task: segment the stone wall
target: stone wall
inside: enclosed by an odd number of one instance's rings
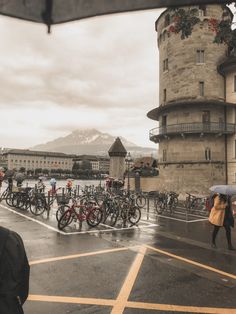
[[[112,156],[111,158],[110,156],[110,163],[109,176],[112,177],[116,179],[123,180],[125,169],[125,158],[123,157]]]
[[[236,93],[234,89],[234,77],[236,74],[235,72],[231,72],[226,75],[226,98],[227,102],[234,103],[236,103]]]
[[[205,85],[205,93],[204,100],[206,98],[224,101],[224,80],[217,70],[217,64],[225,57],[227,50],[227,46],[222,44],[218,45],[213,42],[215,34],[209,28],[207,19],[212,18],[220,19],[223,11],[220,5],[207,5],[207,16],[202,17],[202,22],[194,26],[192,34],[187,38],[181,41],[180,34],[171,33],[167,32],[170,26],[164,27],[164,22],[166,14],[172,14],[168,9],[158,20],[157,27],[159,47],[160,68],[160,82],[159,103],[164,105],[164,89],[166,89],[166,103],[172,101],[191,99],[200,99],[204,97],[199,96],[199,81],[204,81]],[[205,63],[197,63],[197,50],[204,50],[205,58]],[[163,72],[163,61],[168,57],[168,71]]]
[[[216,136],[214,135],[209,136],[189,135],[187,134],[184,138],[179,135],[173,136],[167,140],[164,140],[159,144],[158,159],[160,163],[169,163],[204,162],[206,161],[206,155],[205,153],[206,149],[210,149],[210,157],[211,161],[224,162],[225,158],[224,141],[224,136],[218,137],[216,142]],[[163,158],[163,150],[166,150],[165,161]]]
[[[143,192],[156,191],[174,191],[181,195],[179,197],[184,198],[188,192],[189,193],[197,195],[202,196],[208,195],[210,186],[217,184],[225,184],[225,164],[204,163],[204,164],[184,165],[180,167],[176,165],[166,165],[164,173],[160,168],[160,175],[157,177],[140,177],[140,187]],[[134,178],[130,178],[130,187],[133,191],[135,188]]]

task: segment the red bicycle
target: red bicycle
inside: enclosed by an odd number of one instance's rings
[[[86,220],[87,224],[91,227],[95,227],[96,226],[102,221],[103,217],[103,213],[99,206],[97,206],[91,203],[86,204],[82,204],[82,202],[78,203],[74,198],[72,205],[63,213],[58,222],[58,230],[62,230],[66,227],[71,224],[73,220],[77,221],[77,220],[81,222]]]

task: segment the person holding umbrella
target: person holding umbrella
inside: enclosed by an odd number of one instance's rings
[[[226,232],[226,236],[229,250],[233,250],[234,249],[232,245],[231,238],[231,227],[234,227],[234,221],[232,212],[231,207],[231,197],[223,194],[215,194],[214,197],[214,205],[212,209],[211,210],[209,217],[209,222],[214,225],[214,228],[212,234],[212,241],[211,246],[216,249],[216,237],[219,231],[220,227],[224,226]]]

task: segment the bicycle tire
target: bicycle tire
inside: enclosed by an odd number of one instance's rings
[[[145,199],[147,198],[142,195],[138,195],[136,199],[136,205],[140,208],[144,208],[142,207],[146,206],[147,200]]]
[[[68,209],[68,210],[64,212],[64,213],[61,217],[58,222],[58,229],[61,230],[62,230],[70,224],[73,220],[72,213],[70,209]]]
[[[35,197],[34,198],[30,200],[30,212],[36,216],[42,215],[47,208],[47,205],[43,198]]]
[[[95,208],[92,208],[86,218],[86,221],[89,226],[94,227],[98,225],[102,220],[103,218],[103,214],[102,210],[98,207],[93,207]]]
[[[12,200],[14,195],[11,191],[10,193],[7,194],[9,195],[7,195],[5,200],[7,205],[11,207],[14,206],[12,204]]]
[[[0,202],[5,199],[6,199],[7,195],[8,195],[8,191],[6,190],[1,194],[0,198]]]
[[[61,217],[64,213],[65,212],[71,207],[65,204],[62,205],[62,203],[58,208],[56,212],[56,218],[57,222],[59,221]]]
[[[119,215],[119,209],[117,208],[113,208],[113,211],[109,213],[104,221],[105,224],[106,222],[106,224],[111,226],[114,227],[118,219]]]
[[[128,219],[131,224],[132,225],[136,225],[139,221],[141,218],[141,211],[139,207],[135,206],[131,208],[130,207],[128,214]]]
[[[11,202],[12,205],[11,206],[18,209],[20,208],[20,195],[18,195],[17,193],[13,195]]]
[[[163,210],[161,207],[161,203],[162,203],[159,198],[154,198],[154,207],[157,213],[158,214],[162,214]]]

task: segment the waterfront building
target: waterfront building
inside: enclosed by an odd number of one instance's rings
[[[148,112],[148,117],[159,122],[159,126],[151,130],[149,136],[151,141],[159,144],[158,160],[159,176],[156,185],[156,189],[162,189],[205,194],[209,192],[209,186],[217,184],[236,184],[236,138],[235,134],[236,126],[236,59],[225,43],[218,44],[214,42],[216,34],[212,29],[209,22],[219,21],[223,19],[228,19],[232,21],[232,12],[225,6],[215,4],[187,7],[183,7],[186,11],[192,8],[196,9],[196,17],[200,20],[193,28],[191,34],[183,39],[180,33],[176,33],[172,10],[168,9],[163,12],[156,22],[157,40],[159,51],[159,106]]]
[[[36,151],[25,149],[12,149],[3,153],[3,158],[5,159],[7,167],[10,170],[16,169],[17,171],[24,168],[26,172],[29,171],[35,172],[36,169],[46,169],[50,172],[57,169],[66,170],[70,173],[72,171],[73,161],[74,155],[70,155],[62,153],[54,152]]]
[[[97,171],[101,172],[108,173],[109,169],[110,161],[109,157],[92,155],[77,155],[73,160],[74,163],[80,165],[85,161],[90,163],[91,169],[93,171]]]

